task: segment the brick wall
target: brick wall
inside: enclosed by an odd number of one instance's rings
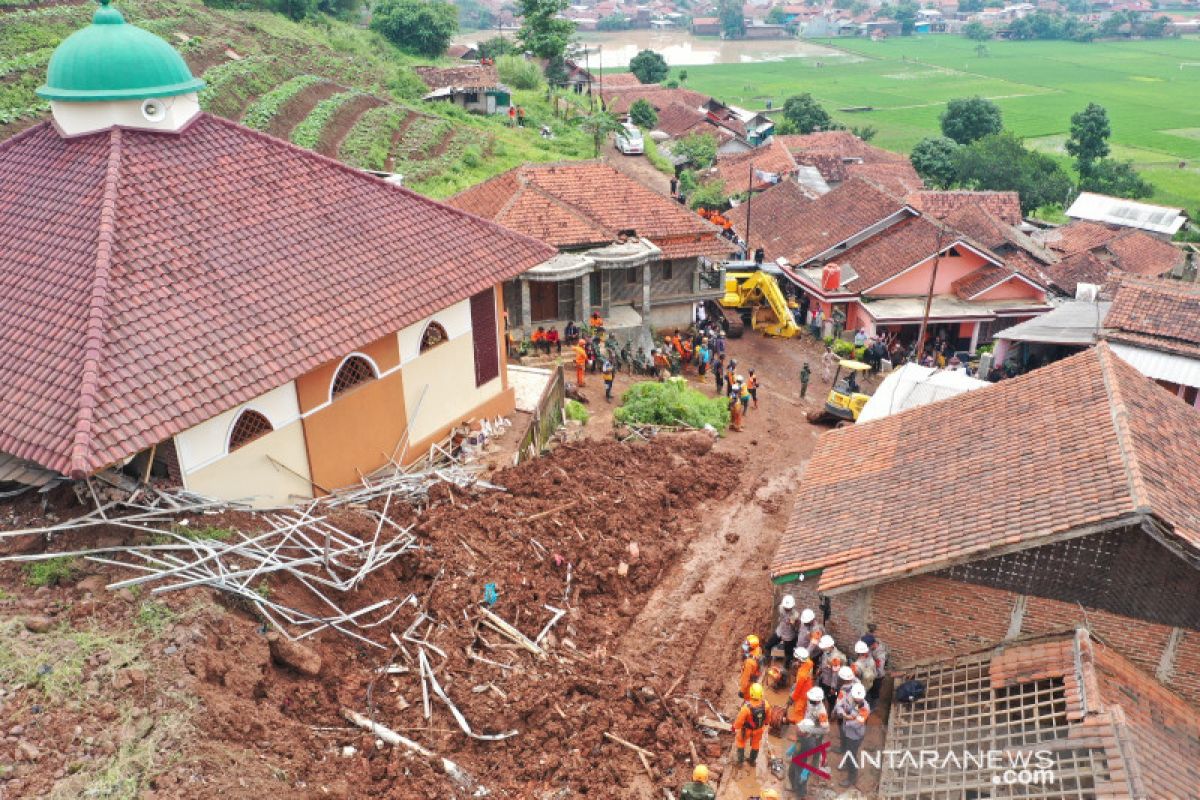
[[[878,635],[887,643],[894,664],[900,666],[932,658],[940,658],[1001,642],[1008,635],[1020,594],[926,575],[873,587],[868,615],[878,626]],[[1103,641],[1151,675],[1155,674],[1172,634],[1172,628],[1056,600],[1025,595],[1019,635],[1032,635],[1058,631],[1085,624]],[[1173,667],[1168,683],[1190,702],[1200,705],[1200,631],[1185,631],[1176,643]],[[842,626],[861,602],[857,592],[833,598],[834,634],[841,645],[859,634],[862,630],[843,631]]]

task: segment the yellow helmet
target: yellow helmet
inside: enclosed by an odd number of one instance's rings
[[[692,775],[693,782],[706,783],[709,778],[709,771],[706,765],[702,764],[695,765]]]
[[[746,643],[752,648],[759,647],[760,643],[759,636],[752,634],[746,637]]]
[[[775,788],[763,789],[760,796],[761,800],[780,800],[780,794]]]
[[[760,701],[763,697],[763,688],[761,684],[757,683],[753,683],[749,689],[749,699],[753,701]]]

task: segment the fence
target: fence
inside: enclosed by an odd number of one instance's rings
[[[521,441],[517,454],[517,464],[536,457],[543,451],[556,430],[563,424],[565,403],[565,377],[563,368],[560,364],[554,370],[533,411],[533,418],[527,431]]]

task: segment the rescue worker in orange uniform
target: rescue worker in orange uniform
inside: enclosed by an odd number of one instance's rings
[[[753,767],[756,763],[763,736],[768,729],[769,705],[763,698],[763,686],[758,683],[754,683],[749,687],[748,698],[741,708],[733,724],[733,730],[735,734],[735,747],[737,751],[737,765],[742,765],[745,760],[745,748],[748,743],[750,747],[749,763]]]
[[[588,359],[586,346],[583,339],[579,339],[574,346],[576,373],[576,382],[578,387],[583,387],[585,384],[584,379],[585,369]]]
[[[744,660],[739,680],[739,695],[743,700],[747,698],[751,686],[757,681],[761,674],[761,665],[762,651],[759,638],[753,634],[746,637],[743,647]]]
[[[797,664],[796,680],[787,705],[787,719],[789,723],[796,724],[804,718],[807,708],[807,697],[810,689],[814,688],[814,670],[815,666],[809,655],[807,648],[800,646],[794,649],[794,657]]]

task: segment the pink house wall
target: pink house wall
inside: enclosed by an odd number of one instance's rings
[[[1032,299],[1041,302],[1045,302],[1045,293],[1022,280],[1018,278],[1010,278],[1003,283],[979,295],[973,299],[980,300]]]
[[[925,295],[928,291],[933,262],[932,257],[916,267],[882,284],[868,293],[872,296],[908,296]],[[981,257],[969,251],[963,251],[962,255],[955,257],[943,256],[938,265],[937,278],[934,288],[934,294],[949,294],[951,285],[959,279],[975,271],[987,262]],[[862,286],[861,291],[871,287]]]

